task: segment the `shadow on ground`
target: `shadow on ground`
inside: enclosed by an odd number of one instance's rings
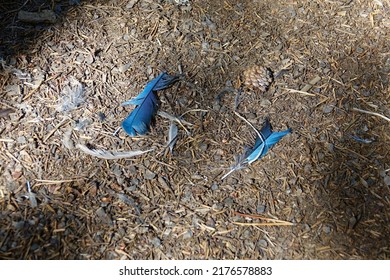
[[[318,210],[306,221],[311,221],[311,225],[320,223],[319,230],[313,237],[325,246],[320,249],[325,257],[327,251],[331,251],[342,258],[358,258],[363,255],[368,259],[386,259],[389,255],[389,238],[390,234],[389,223],[389,187],[384,183],[385,171],[390,164],[390,152],[384,148],[389,139],[388,123],[380,118],[365,114],[352,114],[353,108],[362,108],[372,101],[373,110],[379,109],[377,100],[383,100],[388,92],[388,69],[383,68],[388,58],[376,55],[388,51],[381,46],[377,49],[365,49],[364,54],[356,52],[350,56],[338,59],[335,64],[341,74],[338,78],[332,89],[338,103],[333,104],[329,115],[333,121],[329,122],[324,119],[328,124],[326,131],[314,131],[313,136],[317,138],[313,146],[309,144],[313,162],[307,166],[307,176],[317,193],[314,197],[313,203]],[[385,113],[387,108],[381,108]]]
[[[29,56],[29,53],[34,51],[35,42],[37,42],[42,34],[49,29],[53,29],[57,25],[66,17],[67,11],[73,6],[77,5],[79,1],[75,0],[71,1],[67,0],[58,1],[40,0],[17,1],[5,0],[0,5],[0,57],[5,57],[12,56],[16,58],[21,55]],[[53,13],[57,20],[53,23],[48,22],[46,17],[39,17],[40,13],[45,10]],[[20,12],[29,12],[36,15],[31,17],[32,20],[38,20],[35,23],[18,17]]]

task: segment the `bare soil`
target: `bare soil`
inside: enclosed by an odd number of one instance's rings
[[[137,0],[78,1],[6,0],[0,3],[0,259],[389,259],[390,161],[390,97],[389,82],[390,60],[390,2],[386,0],[336,1],[233,1],[167,1]],[[160,110],[188,121],[179,127],[178,139],[172,155],[166,148],[170,121],[158,115],[148,136],[131,138],[123,130],[113,134],[133,108],[119,105],[138,94],[148,81],[164,71],[173,74],[182,73],[185,78],[168,90],[159,92]],[[255,134],[252,128],[234,113],[237,92],[243,88],[237,111],[259,129],[268,116],[275,131],[291,128],[293,132],[281,140],[260,160],[222,180],[237,156],[254,145]],[[242,73],[254,65],[264,66],[279,74],[266,93],[242,87]],[[77,144],[111,151],[154,150],[143,155],[129,159],[105,160],[85,154],[77,148]],[[55,23],[21,21],[19,11],[39,12],[44,10],[54,11],[58,15]],[[26,189],[27,182],[31,183],[31,193]]]

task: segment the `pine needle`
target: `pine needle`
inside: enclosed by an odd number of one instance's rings
[[[244,226],[291,226],[294,224],[290,222],[275,222],[269,223],[265,222],[255,223],[248,223],[238,222],[234,222],[232,223],[237,225]]]

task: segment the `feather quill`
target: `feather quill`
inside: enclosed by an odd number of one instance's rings
[[[273,132],[269,119],[266,119],[265,123],[263,127],[260,131],[256,130],[257,135],[254,147],[246,151],[242,156],[238,157],[235,164],[228,173],[223,176],[222,179],[226,178],[230,174],[235,171],[245,167],[246,165],[250,164],[264,156],[272,146],[279,142],[283,137],[291,132],[290,128],[286,130],[278,132]]]
[[[162,73],[147,84],[143,91],[136,97],[132,99],[121,104],[122,106],[129,105],[136,105],[136,106],[129,116],[122,122],[122,126],[126,133],[131,136],[142,135],[146,134],[149,130],[150,124],[157,111],[159,105],[158,103],[158,99],[156,95],[156,91],[165,89],[169,87],[179,80],[180,75],[173,76],[166,73]]]
[[[29,181],[27,181],[27,192],[26,196],[30,201],[31,207],[33,208],[37,207],[37,203],[36,194],[31,191],[31,186]]]
[[[113,159],[117,159],[128,158],[144,154],[145,153],[152,151],[152,149],[147,150],[143,151],[138,150],[136,151],[116,152],[109,151],[98,149],[90,149],[84,145],[80,144],[77,144],[76,147],[85,153],[95,157],[112,160]]]
[[[169,130],[167,146],[167,148],[168,146],[171,154],[173,153],[173,149],[176,143],[178,135],[178,128],[174,122],[171,122],[171,124]]]

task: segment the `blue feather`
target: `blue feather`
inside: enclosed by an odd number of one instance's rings
[[[136,97],[132,99],[121,104],[122,106],[129,105],[136,105],[136,106],[129,116],[122,122],[122,126],[126,133],[130,135],[130,136],[143,135],[147,133],[149,129],[152,120],[157,111],[159,105],[157,96],[155,95],[156,91],[165,89],[169,87],[178,80],[180,76],[172,76],[166,73],[162,73],[147,84],[143,91]]]
[[[284,131],[278,132],[273,132],[270,123],[267,118],[263,128],[259,131],[257,131],[258,134],[253,148],[249,150],[243,155],[239,156],[235,164],[228,173],[223,176],[222,179],[226,178],[229,175],[233,172],[240,169],[244,167],[248,164],[250,164],[264,156],[272,146],[279,142],[283,137],[291,132],[290,128]]]
[[[261,158],[267,153],[269,148],[270,148],[282,139],[283,137],[291,132],[290,128],[284,131],[278,132],[272,132],[272,129],[270,123],[268,119],[266,119],[266,122],[264,126],[260,131],[258,136],[257,137],[254,147],[246,158],[247,163],[250,164],[255,161]]]
[[[361,143],[367,144],[371,144],[375,139],[371,138],[372,139],[364,139],[354,135],[350,135],[351,138]]]

